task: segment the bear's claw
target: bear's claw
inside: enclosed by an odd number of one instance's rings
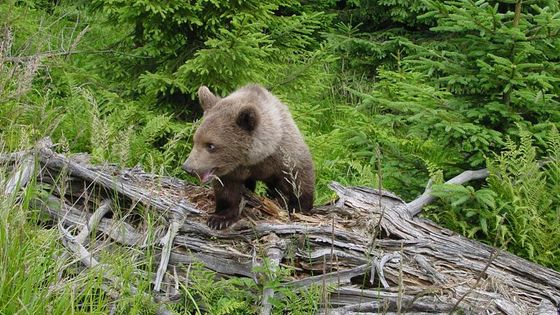
[[[237,216],[221,215],[212,214],[208,219],[207,224],[211,229],[220,230],[228,228],[230,226],[234,223],[239,219]]]

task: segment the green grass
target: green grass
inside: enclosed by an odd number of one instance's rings
[[[99,278],[97,272],[84,273],[70,280],[59,279],[58,274],[64,270],[69,259],[60,259],[63,252],[56,229],[45,228],[38,224],[39,214],[29,208],[29,200],[36,197],[35,186],[33,183],[22,191],[18,191],[12,195],[0,195],[0,266],[0,314],[60,314],[85,313],[104,313],[106,309],[104,296],[94,284]],[[6,188],[2,185],[2,191]]]

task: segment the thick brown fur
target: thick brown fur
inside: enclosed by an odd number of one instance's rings
[[[314,191],[314,172],[310,152],[286,105],[281,102],[267,90],[257,85],[248,85],[222,99],[214,95],[207,87],[203,86],[199,89],[198,94],[204,113],[202,123],[195,133],[193,148],[183,166],[186,171],[198,175],[203,182],[213,177],[216,205],[215,213],[209,218],[208,223],[211,228],[218,229],[226,228],[238,220],[243,186],[254,191],[257,180],[266,183],[268,194],[290,211],[297,210],[306,211],[312,208]]]

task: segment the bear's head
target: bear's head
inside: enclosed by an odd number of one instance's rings
[[[278,110],[274,104],[269,104],[273,99],[268,98],[272,95],[262,87],[252,85],[243,88],[222,99],[216,96],[205,86],[200,87],[198,91],[199,100],[204,111],[203,120],[193,136],[194,141],[193,148],[183,166],[184,170],[199,177],[204,184],[215,176],[219,177],[227,174],[242,166],[248,166],[258,163],[275,151],[281,137],[281,132],[277,118],[273,118]]]

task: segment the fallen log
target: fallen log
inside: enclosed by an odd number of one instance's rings
[[[31,155],[39,165],[34,175],[46,194],[30,204],[47,214],[60,227],[61,237],[71,253],[81,259],[84,265],[108,265],[83,243],[91,230],[115,244],[145,250],[149,246],[160,246],[159,264],[153,272],[154,295],[177,296],[177,284],[168,279],[188,279],[189,264],[200,263],[222,276],[239,276],[260,279],[254,267],[262,266],[265,258],[274,273],[277,268],[293,268],[293,276],[284,280],[282,286],[297,288],[319,286],[324,289],[323,311],[333,314],[439,314],[457,312],[468,314],[556,314],[560,300],[560,273],[543,267],[498,249],[466,238],[424,219],[413,216],[406,202],[389,192],[362,187],[345,187],[335,182],[329,186],[339,197],[334,203],[314,208],[309,214],[289,215],[270,200],[247,192],[241,220],[224,231],[211,230],[205,223],[213,208],[212,191],[174,178],[145,173],[140,168],[124,169],[109,165],[95,166],[80,158],[76,159],[55,153],[49,139],[44,139],[31,151],[0,160],[12,167],[14,183],[28,182]],[[151,232],[158,241],[148,244],[148,231],[140,216],[134,214],[142,209],[150,211],[159,217]],[[261,314],[270,314],[272,306],[269,300],[276,293],[271,289],[263,289]],[[131,214],[121,218],[103,216],[116,206],[127,210]],[[107,270],[104,276],[113,282],[120,282]],[[25,163],[17,163],[17,156],[26,157]],[[154,299],[164,304],[171,299]],[[72,236],[70,231],[78,231],[77,236]],[[13,187],[4,193],[13,193]],[[96,240],[89,240],[90,247]],[[162,313],[168,312],[163,306]]]

